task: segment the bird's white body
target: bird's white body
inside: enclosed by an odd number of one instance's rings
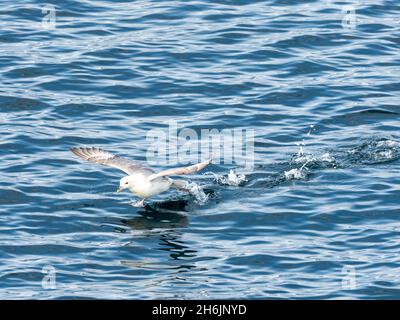
[[[136,175],[125,176],[121,181],[120,185],[120,189],[127,189],[136,196],[146,199],[159,194],[166,191],[170,188],[171,184],[171,180],[164,178],[158,178],[151,181],[149,179],[149,175],[141,174],[134,174]]]

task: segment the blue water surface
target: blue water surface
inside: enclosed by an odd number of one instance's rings
[[[0,299],[61,299],[84,298],[131,299],[264,299],[268,298],[313,299],[400,299],[400,164],[399,103],[400,79],[400,3],[396,1],[343,0],[191,1],[110,0],[18,1],[2,0],[0,13]],[[115,193],[123,173],[117,170],[82,162],[69,151],[70,147],[83,145],[100,147],[138,161],[145,161],[149,143],[145,138],[150,129],[167,128],[170,120],[177,121],[179,128],[202,128],[255,130],[255,167],[247,171],[234,164],[214,163],[205,171],[190,177],[191,182],[201,186],[208,198],[201,201],[194,195],[172,191],[149,200],[145,208],[134,208],[128,203],[133,197],[128,193]],[[227,178],[231,168],[245,175],[245,181],[230,184]]]

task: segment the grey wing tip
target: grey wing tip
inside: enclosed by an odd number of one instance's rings
[[[216,155],[217,154],[213,153],[210,155],[210,158],[208,160],[209,165],[211,163],[213,163],[214,159],[215,161]]]
[[[79,157],[82,158],[82,148],[80,147],[71,147],[69,150],[74,154]]]
[[[72,152],[72,153],[77,154],[78,151],[79,153],[78,149],[79,151],[80,147],[72,147],[68,149]]]
[[[91,150],[102,150],[99,148],[95,147],[91,146],[93,147],[70,147],[69,150],[73,152],[80,150],[80,151]]]
[[[105,164],[104,161],[106,161],[110,160],[116,156],[108,152],[103,150],[103,149],[95,147],[71,147],[70,151],[80,158],[87,161],[98,163]]]
[[[72,147],[71,146],[70,151],[79,157],[83,159],[87,160],[88,156],[90,155],[90,151],[94,151],[95,150],[94,147]]]

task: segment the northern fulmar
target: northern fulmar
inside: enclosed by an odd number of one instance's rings
[[[74,147],[69,150],[82,159],[91,162],[117,168],[128,174],[120,180],[120,185],[117,191],[118,192],[128,189],[135,195],[143,199],[133,205],[139,207],[144,206],[144,201],[151,197],[159,194],[168,190],[170,187],[185,191],[189,191],[185,188],[187,182],[183,180],[172,180],[169,176],[185,175],[195,173],[201,170],[211,163],[211,159],[189,166],[170,169],[156,173],[153,169],[146,167],[139,163],[113,154],[97,147]]]

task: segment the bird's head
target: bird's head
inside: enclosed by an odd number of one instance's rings
[[[127,176],[123,177],[120,181],[120,185],[118,189],[117,188],[117,192],[120,192],[124,190],[125,189],[129,188],[131,184],[131,176]]]

